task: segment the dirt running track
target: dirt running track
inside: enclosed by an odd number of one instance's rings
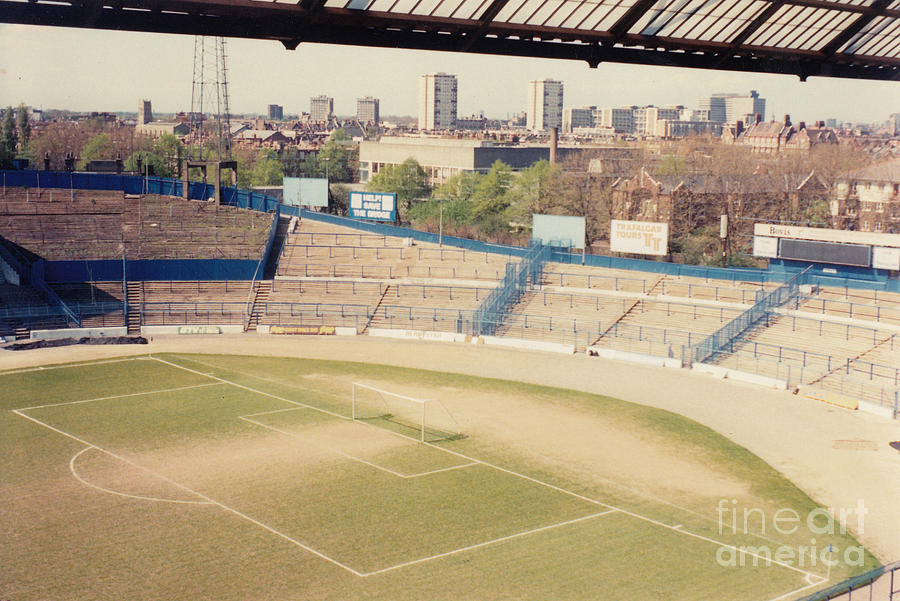
[[[854,534],[884,563],[900,559],[900,453],[888,444],[900,439],[900,423],[860,412],[846,410],[786,393],[672,369],[641,366],[580,355],[569,356],[459,344],[389,340],[364,337],[282,337],[250,334],[213,336],[154,336],[149,345],[96,346],[67,347],[16,352],[0,350],[0,370],[152,352],[232,353],[360,361],[500,378],[598,393],[676,412],[712,428],[761,457],[793,481],[824,507],[855,508],[861,498],[868,510],[863,530]],[[873,445],[845,441],[871,441]]]

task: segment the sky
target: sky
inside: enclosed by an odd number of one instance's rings
[[[564,82],[564,106],[681,105],[696,109],[699,99],[712,93],[757,90],[766,101],[767,120],[789,114],[794,122],[833,118],[845,122],[875,123],[886,120],[891,113],[900,112],[900,83],[814,77],[803,83],[795,76],[759,74],[604,63],[594,70],[580,61],[491,56],[414,50],[386,49],[303,43],[294,52],[273,41],[229,39],[226,45],[231,113],[264,114],[268,104],[282,104],[287,115],[309,111],[309,97],[324,94],[333,97],[337,115],[355,115],[357,98],[370,95],[380,99],[381,115],[416,115],[419,75],[444,71],[458,75],[458,113],[461,117],[484,112],[487,117],[502,118],[525,109],[528,81],[550,77]],[[0,25],[0,106],[24,104],[38,108],[80,111],[136,111],[140,98],[150,98],[155,114],[190,110],[193,50],[193,36],[12,25]]]

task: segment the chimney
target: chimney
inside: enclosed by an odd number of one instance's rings
[[[784,126],[787,127],[791,126],[790,114],[786,114],[784,117]]]
[[[819,128],[824,128],[825,126],[825,121],[821,121],[821,120],[816,122],[816,126]]]
[[[800,121],[799,124],[798,130],[802,130],[806,129],[806,125],[804,121]]]
[[[558,127],[552,127],[550,133],[550,147],[549,162],[553,164],[557,163],[558,141]]]
[[[755,124],[759,124],[761,122],[762,118],[761,114],[760,113],[756,113],[755,115],[754,122]]]
[[[737,121],[735,129],[735,137],[739,136],[743,133],[744,129],[744,125],[743,121]],[[759,115],[757,115],[758,119]]]

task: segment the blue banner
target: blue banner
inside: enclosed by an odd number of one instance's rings
[[[394,221],[396,216],[396,203],[397,195],[394,193],[351,191],[349,195],[349,217],[356,219],[362,219],[382,221]]]

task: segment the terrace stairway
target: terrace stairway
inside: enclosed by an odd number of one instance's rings
[[[257,329],[262,311],[265,306],[272,291],[272,281],[263,280],[256,283],[254,298],[251,307],[245,331],[257,331]]]
[[[601,332],[597,338],[592,342],[592,346],[598,344],[601,339],[608,335],[610,331],[614,330],[618,324],[628,317],[629,315],[643,299],[639,297],[634,300],[611,324],[611,325]],[[662,275],[652,284],[646,294],[649,296],[655,294],[656,294],[656,289],[665,278],[665,275]]]
[[[141,325],[142,291],[142,282],[134,281],[130,281],[126,283],[126,304],[127,308],[126,321],[127,334],[141,334]]]
[[[378,302],[374,308],[365,325],[359,333],[364,335],[372,324],[376,317],[379,309],[382,305],[388,293],[392,286],[387,284]]]
[[[818,384],[823,380],[830,376],[839,372],[844,369],[849,370],[851,362],[862,360],[867,355],[874,352],[880,347],[884,346],[897,336],[896,334],[888,334],[885,338],[875,343],[875,344],[859,353],[853,357],[848,357],[845,364],[839,364],[809,382],[810,385]]]
[[[273,242],[271,248],[272,250],[264,267],[263,280],[273,280],[276,274],[281,252],[286,240],[291,221],[291,217],[283,216],[279,216],[277,227]]]

